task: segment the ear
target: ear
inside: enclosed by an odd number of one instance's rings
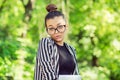
[[[68,30],[68,25],[66,23],[66,30]]]

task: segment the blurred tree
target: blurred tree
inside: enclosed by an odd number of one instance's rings
[[[120,6],[116,5],[120,2],[119,0],[112,1],[114,0],[91,0],[87,1],[83,0],[79,1],[74,1],[71,0],[71,5],[74,7],[71,7],[70,16],[70,22],[72,27],[71,31],[69,38],[75,42],[73,43],[77,48],[77,53],[78,60],[80,64],[81,68],[80,69],[84,68],[87,66],[89,66],[89,68],[94,69],[94,65],[95,66],[97,66],[99,71],[99,69],[100,67],[105,68],[107,68],[108,72],[103,71],[101,72],[105,72],[101,74],[106,75],[106,78],[103,77],[105,76],[101,76],[99,80],[103,80],[101,79],[108,80],[106,79],[115,80],[119,80],[120,78],[118,77],[120,74],[120,73],[116,72],[119,71],[119,65],[117,65],[119,61],[115,62],[116,58],[115,56],[116,54],[119,58],[120,56],[120,49],[120,36],[118,36],[119,34],[119,26],[117,25],[120,25],[119,22],[120,20],[118,19],[119,11]],[[82,71],[80,70],[82,75],[84,76],[85,80],[89,80],[93,79],[98,80],[99,75],[98,74],[96,78],[92,78],[92,76],[88,77],[90,78],[88,79],[85,78],[86,77]],[[117,46],[118,51],[113,46],[113,44]],[[75,36],[72,36],[70,35],[74,35]],[[109,56],[112,55],[112,57]],[[86,70],[88,70],[87,67]],[[113,67],[110,66],[112,65]],[[94,75],[97,73],[93,74]],[[77,4],[75,3],[77,2]],[[115,44],[114,43],[115,40]],[[116,63],[116,67],[115,65]],[[92,65],[93,67],[91,67]],[[116,74],[117,76],[115,76]],[[92,75],[92,72],[91,73]]]

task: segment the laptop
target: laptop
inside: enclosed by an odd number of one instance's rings
[[[79,75],[59,75],[59,80],[81,80],[81,76]]]

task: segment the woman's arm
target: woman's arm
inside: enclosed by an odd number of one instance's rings
[[[40,41],[39,46],[36,62],[36,66],[35,71],[34,80],[44,80],[42,79],[47,80],[54,80],[56,78],[52,63],[49,51],[51,51],[49,49],[51,48],[48,46],[48,42],[47,38],[44,38]]]

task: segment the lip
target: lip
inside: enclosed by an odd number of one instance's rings
[[[57,39],[62,38],[60,37],[62,36],[58,35],[54,37]]]

